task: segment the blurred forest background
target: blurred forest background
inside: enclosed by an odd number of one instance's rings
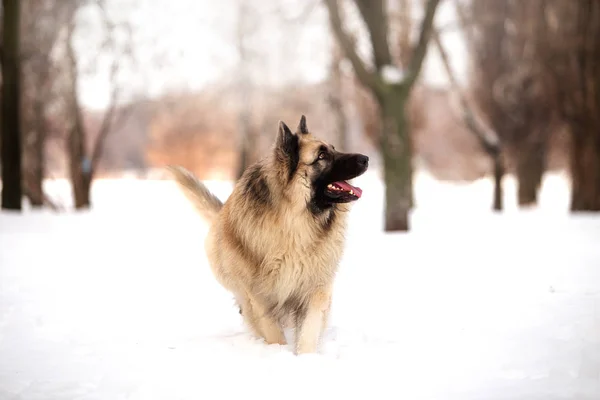
[[[222,0],[216,3],[205,0],[3,0],[0,58],[2,73],[1,108],[2,209],[21,210],[23,197],[34,207],[60,207],[44,191],[44,179],[70,179],[76,210],[91,207],[90,189],[94,179],[122,176],[125,171],[143,178],[165,178],[160,169],[167,163],[181,164],[203,179],[236,179],[246,166],[267,153],[280,119],[294,126],[304,113],[311,129],[343,150],[369,154],[372,167],[380,169],[386,186],[385,222],[386,231],[409,231],[413,171],[425,168],[440,180],[469,181],[489,176],[496,182],[490,208],[502,210],[502,178],[511,173],[518,180],[518,205],[535,205],[544,172],[564,170],[572,180],[571,211],[600,211],[600,1],[590,0]]]

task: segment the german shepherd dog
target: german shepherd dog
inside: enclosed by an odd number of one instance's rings
[[[234,294],[244,320],[251,331],[269,344],[287,344],[282,330],[287,327],[295,328],[294,354],[316,353],[320,337],[327,323],[331,302],[333,281],[344,249],[346,222],[351,203],[361,198],[362,190],[345,181],[359,176],[367,170],[369,158],[365,155],[342,153],[310,133],[303,115],[296,131],[292,133],[286,124],[280,120],[274,146],[270,154],[246,169],[224,204],[187,170],[177,166],[168,166],[183,192],[210,225],[204,246],[212,271],[219,283]]]

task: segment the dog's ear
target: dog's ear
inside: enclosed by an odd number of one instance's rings
[[[297,135],[291,132],[288,126],[282,121],[280,121],[275,147],[275,152],[276,160],[286,166],[290,177],[292,176],[298,166],[299,158],[299,139]]]
[[[288,153],[288,150],[293,150],[294,144],[295,143],[297,147],[298,137],[293,133],[292,133],[288,126],[282,121],[280,121],[279,124],[276,142],[276,148],[284,152],[284,153]]]
[[[297,133],[302,134],[307,134],[309,133],[306,122],[306,117],[303,115],[302,115],[297,129]]]

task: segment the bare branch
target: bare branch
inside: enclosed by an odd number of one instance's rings
[[[440,0],[428,0],[425,9],[425,13],[421,27],[418,41],[412,52],[411,61],[407,72],[407,76],[404,84],[409,88],[413,85],[419,75],[424,59],[426,55],[430,36],[433,29],[433,24],[436,11]]]
[[[385,2],[382,0],[354,0],[364,20],[370,35],[374,58],[374,64],[378,70],[387,65],[391,65],[392,61],[389,49],[388,38],[388,23],[386,11],[384,6]]]
[[[502,20],[502,16],[479,16],[476,18],[469,16],[467,11],[463,9],[465,5],[457,5],[457,9],[458,21],[450,21],[436,27],[436,30],[441,34],[450,31],[459,31],[464,33],[467,39],[470,39],[472,35],[472,27],[476,25],[489,24],[493,24]],[[403,25],[407,24],[409,25],[420,22],[421,20],[413,17],[406,11],[401,10],[398,12],[391,11],[387,13],[391,19],[396,19],[401,20]],[[414,0],[403,0],[409,3]]]
[[[356,52],[353,41],[350,37],[348,33],[344,30],[343,23],[341,19],[337,0],[323,0],[328,9],[329,18],[331,27],[338,41],[346,56],[350,60],[356,75],[361,82],[375,92],[380,94],[382,91],[382,84],[377,75],[369,71]]]
[[[406,68],[410,63],[412,47],[410,38],[413,26],[415,22],[412,17],[411,13],[412,5],[412,0],[400,0],[400,12],[396,16],[390,15],[391,18],[396,18],[400,21],[399,42],[400,61],[403,68]]]
[[[101,125],[92,148],[91,165],[91,170],[95,172],[103,153],[104,148],[104,144],[108,135],[113,127],[113,122],[115,111],[117,107],[118,93],[118,87],[113,83],[110,102],[107,110],[104,114]]]
[[[472,24],[469,22],[473,19],[467,16],[468,13],[464,6],[460,0],[454,0],[454,3],[457,16],[464,35],[465,35],[467,44],[473,43]]]
[[[68,66],[69,82],[70,83],[68,101],[70,110],[73,112],[73,126],[70,127],[70,134],[69,136],[70,146],[84,146],[85,138],[80,136],[77,132],[81,132],[82,136],[85,131],[84,121],[81,108],[78,97],[77,89],[78,83],[78,66],[77,59],[73,45],[73,39],[75,28],[74,14],[67,25],[67,38],[66,49]]]
[[[118,82],[119,65],[126,53],[130,49],[126,48],[121,53],[116,51],[115,37],[116,24],[109,19],[105,4],[105,0],[96,0],[100,9],[106,31],[106,35],[105,46],[111,48],[113,52],[109,78],[111,90],[110,101],[107,109],[103,116],[101,124],[92,148],[91,161],[91,168],[92,174],[96,171],[104,151],[104,145],[110,133],[115,130],[115,124],[123,122],[131,107],[126,107],[120,110],[118,105],[121,88]],[[126,30],[127,34],[131,35],[131,30]]]
[[[498,154],[500,150],[500,142],[495,132],[485,125],[481,119],[475,115],[466,97],[460,88],[453,70],[450,64],[449,58],[442,43],[438,32],[435,29],[432,34],[432,38],[437,48],[448,77],[453,93],[457,96],[462,108],[464,121],[471,132],[475,134],[486,151],[491,154]]]

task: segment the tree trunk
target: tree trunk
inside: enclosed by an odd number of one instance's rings
[[[345,152],[349,152],[348,135],[348,126],[345,115],[343,109],[334,109],[335,127],[336,132],[337,130],[337,140],[340,151]]]
[[[516,172],[518,184],[518,203],[520,207],[533,205],[537,204],[539,190],[541,186],[543,175],[545,170],[546,156],[546,147],[543,141],[537,141],[533,143],[525,143],[520,146],[516,153]]]
[[[502,211],[503,207],[503,193],[502,180],[505,172],[501,152],[496,152],[498,153],[493,154],[493,160],[494,166],[493,170],[494,176],[494,192],[493,211]]]
[[[575,132],[572,138],[571,161],[571,175],[572,183],[571,206],[571,211],[600,211],[600,136],[595,132]]]
[[[71,180],[74,203],[75,209],[85,209],[90,208],[91,204],[90,196],[91,182],[90,173],[86,171],[85,162],[80,164],[77,166],[71,165]]]
[[[93,175],[93,171],[91,167],[91,161],[82,151],[78,151],[76,146],[70,145],[70,151],[74,152],[69,155],[70,159],[69,165],[70,169],[71,184],[74,203],[76,209],[86,209],[91,207],[91,194],[90,194]]]
[[[252,151],[251,148],[251,125],[249,112],[246,105],[242,105],[243,109],[240,114],[239,119],[239,128],[240,126],[239,135],[239,157],[236,175],[236,180],[239,180],[249,165]]]
[[[3,209],[12,210],[22,210],[21,136],[20,115],[20,51],[19,38],[20,4],[19,0],[3,0],[3,30],[2,34],[3,42],[2,86],[1,91],[1,136],[2,148],[1,152],[2,172],[2,191],[1,200]]]
[[[43,187],[44,171],[44,143],[39,133],[36,136],[34,146],[34,161],[31,173],[31,189],[33,193],[32,197],[30,198],[31,206],[35,208],[43,207],[44,201],[44,191]]]
[[[44,105],[39,92],[37,97],[34,101],[34,117],[35,131],[32,145],[31,164],[31,191],[33,192],[30,200],[32,207],[42,207],[44,203],[43,181],[44,177],[45,154],[44,150],[46,134],[46,128],[44,110]]]
[[[335,44],[333,51],[333,55],[330,67],[329,84],[329,104],[334,120],[334,126],[337,145],[339,151],[347,152],[349,148],[348,143],[348,126],[344,109],[344,105],[343,101],[344,97],[343,80],[343,72],[341,67],[341,63],[343,59],[343,55],[341,49]]]
[[[72,192],[76,209],[82,209],[89,208],[91,204],[90,195],[91,182],[93,174],[91,162],[85,151],[85,133],[79,128],[79,124],[75,124],[70,133],[68,143],[68,147],[69,163],[71,179]]]
[[[405,114],[405,107],[407,99],[406,91],[400,88],[390,90],[388,94],[379,98],[382,117],[382,127],[381,142],[384,165],[385,197],[386,201],[385,208],[385,232],[409,231],[409,214],[412,204],[412,145],[409,130],[409,126]]]
[[[87,174],[81,176],[79,181],[74,182],[74,194],[75,208],[79,210],[84,209],[90,208],[91,204],[91,180]]]
[[[237,169],[236,174],[236,180],[240,179],[247,168],[249,163],[249,156],[248,141],[247,137],[241,137],[242,143],[240,144],[239,157]]]

